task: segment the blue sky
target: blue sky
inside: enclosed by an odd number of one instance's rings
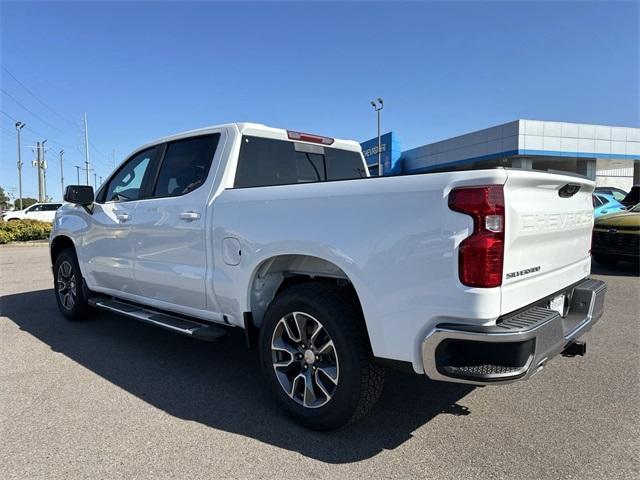
[[[60,197],[58,150],[65,149],[65,178],[75,183],[75,165],[82,165],[80,120],[84,111],[88,112],[91,153],[98,175],[106,177],[111,169],[111,150],[116,149],[116,164],[137,145],[171,133],[228,121],[248,121],[363,141],[375,135],[375,116],[368,100],[384,96],[383,129],[397,131],[404,149],[519,118],[639,126],[639,4],[635,2],[352,2],[333,3],[105,2],[1,2],[2,121],[0,185],[6,189],[17,186],[14,118],[28,123],[23,133],[23,189],[26,197],[37,195],[36,172],[30,163],[34,141],[48,137],[48,192]],[[47,105],[33,97],[7,71]]]

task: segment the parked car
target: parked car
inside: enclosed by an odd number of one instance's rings
[[[640,203],[640,185],[634,185],[630,191],[621,202],[625,207],[629,208],[634,206]]]
[[[16,210],[3,213],[1,218],[6,221],[25,219],[37,220],[47,222],[54,222],[55,212],[63,205],[60,203],[36,203],[22,210]]]
[[[616,200],[613,196],[606,194],[602,193],[594,192],[593,197],[594,210],[594,214],[596,218],[609,213],[613,213],[621,211],[626,211],[626,207]]]
[[[593,233],[592,250],[593,259],[601,265],[612,266],[623,260],[631,261],[637,265],[640,264],[640,203],[627,211],[602,216],[596,219]]]
[[[600,193],[610,195],[619,202],[629,193],[622,189],[615,187],[602,187],[596,187],[594,193]]]
[[[56,214],[50,244],[55,296],[61,313],[70,320],[86,320],[96,308],[113,312],[203,340],[220,340],[228,329],[242,329],[249,347],[258,346],[262,369],[271,390],[285,410],[301,424],[317,430],[334,429],[367,414],[382,391],[385,365],[402,365],[431,379],[479,385],[507,383],[532,377],[556,354],[583,355],[586,347],[578,339],[602,316],[606,284],[589,278],[594,182],[576,176],[503,168],[388,177],[370,177],[358,142],[238,122],[159,139],[134,151],[95,194],[90,186],[67,186],[66,203]]]

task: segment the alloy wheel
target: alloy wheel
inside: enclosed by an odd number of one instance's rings
[[[73,267],[69,261],[65,260],[59,265],[57,279],[57,291],[62,306],[67,310],[71,310],[75,306],[77,297],[77,287],[76,278]]]
[[[280,319],[277,323],[272,336],[271,349],[273,367],[277,378],[281,386],[288,396],[297,403],[307,408],[316,408],[321,407],[329,402],[333,396],[338,385],[339,375],[338,355],[333,341],[321,322],[309,314],[301,312],[291,312]]]

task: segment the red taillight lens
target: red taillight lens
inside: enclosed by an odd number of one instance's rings
[[[499,185],[455,188],[449,195],[449,206],[452,210],[466,214],[472,217],[474,221],[474,232],[459,245],[459,276],[461,283],[468,286],[488,288],[500,286],[502,282],[504,253],[504,200],[503,187]]]

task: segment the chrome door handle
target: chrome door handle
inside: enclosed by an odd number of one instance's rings
[[[126,213],[119,213],[121,214],[116,214],[116,218],[121,222],[125,222],[131,219],[130,215]]]
[[[200,219],[200,214],[196,212],[190,211],[186,211],[188,212],[182,212],[179,217],[183,220],[188,221],[192,221]]]

